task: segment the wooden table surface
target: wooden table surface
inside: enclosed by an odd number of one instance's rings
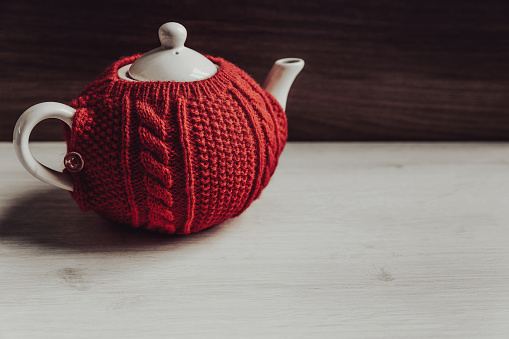
[[[16,160],[11,143],[1,143],[0,148],[0,338],[164,338],[168,337],[235,338],[257,337],[294,338],[410,338],[454,337],[459,338],[507,338],[509,328],[509,145],[501,143],[412,144],[394,143],[290,143],[285,150],[273,179],[261,196],[243,215],[209,230],[189,236],[173,237],[155,235],[111,224],[91,212],[81,212],[68,193],[51,187],[30,176]],[[65,152],[61,143],[32,143],[32,151],[41,161],[56,166]]]

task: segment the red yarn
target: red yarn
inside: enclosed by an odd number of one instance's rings
[[[258,197],[275,170],[279,156],[286,142],[287,130],[285,114],[275,99],[242,70],[220,58],[207,57],[219,67],[217,74],[208,79],[194,82],[133,82],[120,79],[117,74],[119,68],[135,61],[140,55],[120,59],[85,88],[82,94],[71,105],[77,109],[72,129],[65,131],[68,151],[78,152],[83,157],[85,165],[81,172],[71,173],[75,181],[73,196],[83,210],[93,210],[109,219],[134,226],[167,233],[187,234],[215,225],[241,213]]]

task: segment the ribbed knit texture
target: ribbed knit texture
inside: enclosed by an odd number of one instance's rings
[[[139,55],[121,59],[112,65],[93,82],[86,87],[80,97],[70,105],[77,109],[72,129],[66,131],[67,150],[80,153],[86,165],[79,173],[71,173],[75,181],[73,196],[83,210],[93,210],[107,218],[122,223],[166,233],[188,234],[215,225],[241,213],[258,197],[274,172],[287,138],[287,128],[285,114],[275,99],[242,70],[221,58],[207,57],[219,67],[218,72],[209,79],[193,82],[133,82],[120,79],[117,74],[119,68],[135,61]]]

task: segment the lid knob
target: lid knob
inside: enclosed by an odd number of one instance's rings
[[[184,44],[187,37],[187,32],[186,28],[182,25],[178,23],[174,22],[170,22],[162,25],[159,29],[158,34],[162,47],[169,49],[184,47]]]

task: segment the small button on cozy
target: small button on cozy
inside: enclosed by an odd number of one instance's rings
[[[84,164],[84,162],[80,154],[76,152],[68,152],[64,158],[64,166],[71,172],[78,172],[83,168]]]

